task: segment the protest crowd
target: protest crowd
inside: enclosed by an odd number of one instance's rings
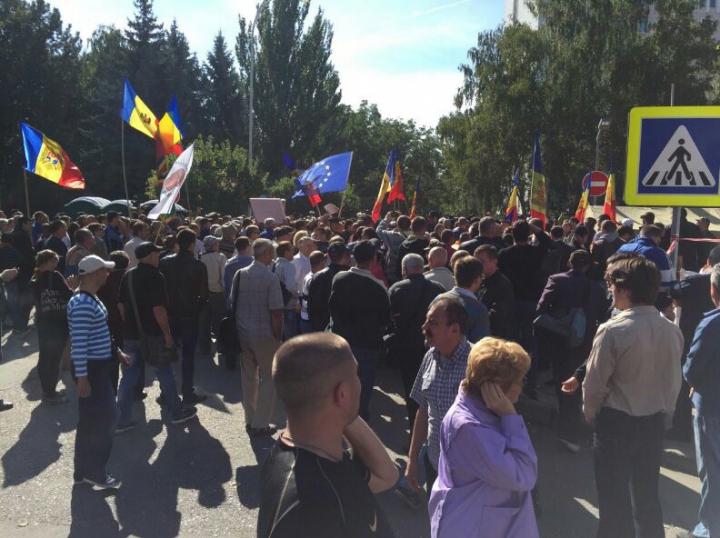
[[[216,355],[222,368],[241,371],[244,422],[236,425],[251,437],[274,436],[276,441],[262,469],[258,537],[393,536],[392,528],[373,494],[392,489],[430,522],[432,537],[480,536],[530,538],[537,535],[542,502],[553,502],[538,482],[538,459],[517,402],[537,400],[544,377],[557,398],[557,449],[576,454],[591,435],[599,508],[598,537],[665,537],[658,487],[664,438],[695,442],[702,495],[697,525],[689,536],[720,536],[720,283],[720,248],[709,242],[680,242],[677,268],[668,257],[669,232],[647,212],[642,223],[613,221],[606,215],[544,223],[537,219],[507,221],[490,216],[443,216],[434,211],[412,218],[392,210],[376,221],[366,213],[349,219],[338,214],[280,220],[210,214],[154,220],[142,213],[65,216],[13,211],[1,215],[0,275],[3,289],[0,322],[17,339],[37,330],[42,406],[67,405],[69,397],[57,388],[60,369],[71,369],[79,397],[73,481],[101,489],[120,488],[123,469],[108,470],[115,436],[140,427],[133,415],[134,403],[144,399],[146,373],[158,379],[168,429],[197,419],[197,406],[208,398],[194,386],[195,362]],[[372,398],[379,368],[393,369],[400,378],[407,412],[407,465],[401,472],[373,430]],[[690,223],[682,217],[686,237],[702,237],[708,222]],[[280,408],[287,419],[285,424],[272,423]],[[0,410],[11,412],[12,403],[0,401]]]

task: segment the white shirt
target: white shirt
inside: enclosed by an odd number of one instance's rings
[[[439,284],[444,287],[446,291],[452,290],[455,285],[455,279],[453,274],[447,267],[437,267],[425,273],[424,274],[425,279]]]
[[[307,310],[307,298],[309,294],[309,287],[314,275],[312,272],[307,274],[303,280],[301,294],[301,310],[300,315],[301,319],[305,321],[309,321],[309,316]]]
[[[138,261],[135,255],[135,250],[140,244],[145,241],[138,237],[134,237],[124,245],[124,250],[127,254],[129,258],[128,270],[133,268],[137,266]]]
[[[295,269],[295,276],[296,282],[295,287],[300,295],[302,293],[302,289],[305,276],[311,272],[311,263],[308,257],[300,252],[293,257],[292,264]]]
[[[208,278],[208,285],[210,293],[222,293],[224,288],[224,271],[227,260],[224,254],[217,251],[212,252],[207,252],[201,256],[201,261],[207,266]]]

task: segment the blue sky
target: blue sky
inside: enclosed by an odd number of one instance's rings
[[[476,44],[478,32],[496,27],[503,21],[504,0],[311,0],[311,17],[320,6],[334,26],[333,61],[340,74],[344,102],[356,107],[363,99],[377,104],[383,116],[415,120],[420,125],[435,126],[439,117],[453,110],[452,99],[463,78],[456,68],[466,60],[467,50]],[[220,29],[233,45],[237,30],[237,15],[241,13],[248,18],[254,17],[256,0],[155,0],[155,13],[168,27],[174,17],[200,59],[204,60],[215,36]],[[99,10],[97,0],[50,0],[51,5],[60,9],[64,22],[71,24],[85,40],[99,24],[112,24],[124,28],[133,11],[133,0],[115,0],[104,2]]]

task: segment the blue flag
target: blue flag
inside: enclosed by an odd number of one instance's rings
[[[296,180],[297,185],[306,187],[311,185],[319,194],[344,191],[347,187],[353,152],[349,152],[328,157],[314,164],[302,173]],[[298,188],[293,196],[295,198],[307,195],[307,188]]]

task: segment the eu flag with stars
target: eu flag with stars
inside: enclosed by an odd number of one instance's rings
[[[319,194],[324,194],[334,192],[338,192],[346,190],[352,160],[353,152],[349,152],[327,157],[314,164],[302,173],[296,180],[297,184],[304,186],[313,186]],[[298,188],[292,198],[297,198],[306,195],[307,189]]]

